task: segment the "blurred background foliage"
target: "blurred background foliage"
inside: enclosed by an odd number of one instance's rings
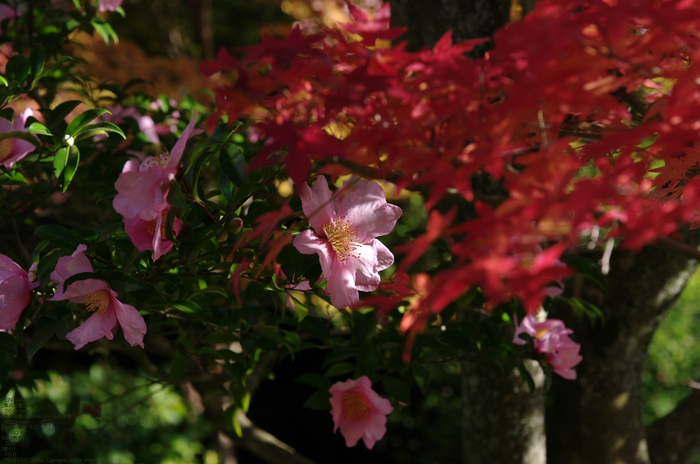
[[[690,384],[696,388],[700,386],[692,383],[700,380],[700,319],[700,272],[696,272],[677,302],[673,307],[656,332],[648,353],[647,368],[643,378],[644,382],[645,404],[644,417],[646,423],[650,423],[672,411],[679,402],[690,394],[691,390]]]

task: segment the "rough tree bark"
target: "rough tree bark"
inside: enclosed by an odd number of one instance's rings
[[[432,46],[448,30],[453,30],[453,40],[457,42],[475,38],[491,36],[495,30],[508,22],[511,4],[511,0],[391,0],[392,12],[392,21],[396,26],[408,26],[408,33],[400,40],[409,40],[408,50],[417,50],[425,46]]]
[[[469,358],[462,362],[461,380],[462,386],[462,460],[463,464],[480,463],[508,463],[541,464],[545,462],[546,449],[545,428],[545,375],[538,363],[528,360],[525,365],[535,383],[535,391],[531,391],[522,377],[515,371],[506,375],[492,363],[479,358]]]

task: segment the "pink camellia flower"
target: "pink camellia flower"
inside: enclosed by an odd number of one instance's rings
[[[23,158],[29,153],[35,149],[35,146],[31,143],[22,139],[14,138],[7,138],[0,141],[0,165],[4,166],[11,169],[15,163]],[[18,115],[14,118],[14,123],[11,123],[4,118],[0,118],[0,133],[4,133],[16,131],[28,132],[24,127],[27,118],[33,115],[32,109],[27,109],[22,114]]]
[[[57,285],[55,294],[50,300],[54,301],[67,300],[80,304],[85,304],[87,310],[94,313],[80,326],[67,334],[66,338],[74,344],[77,351],[88,343],[104,337],[112,341],[117,329],[117,323],[121,326],[126,340],[133,346],[138,345],[144,348],[143,339],[147,329],[144,319],[133,306],[122,303],[116,298],[118,294],[112,290],[105,281],[94,279],[89,279],[73,282],[64,290],[64,282],[72,276],[81,273],[90,273],[94,272],[91,264],[84,252],[88,247],[82,243],[72,255],[59,258],[55,270],[50,277]]]
[[[372,449],[375,443],[383,437],[386,432],[386,415],[390,414],[393,410],[389,400],[380,397],[371,387],[371,381],[366,375],[356,380],[350,380],[335,383],[329,390],[331,394],[330,402],[332,406],[331,412],[335,426],[334,433],[340,428],[341,433],[345,438],[346,446],[351,447],[356,445],[361,437],[368,449]]]
[[[140,252],[150,250],[154,250],[154,261],[171,250],[174,243],[167,239],[165,232],[165,220],[170,209],[168,206],[156,219],[147,221],[138,216],[130,219],[124,218],[125,230],[127,234],[132,240],[134,244]],[[173,226],[173,231],[176,236],[182,230],[183,223],[179,218],[175,218]]]
[[[36,276],[37,263],[33,263],[28,272],[24,270],[10,258],[4,255],[0,254],[0,331],[4,331],[9,329],[14,328],[23,310],[28,306],[31,301],[31,290],[37,287]]]
[[[325,178],[321,175],[311,189],[305,182],[299,189],[303,209],[313,229],[303,231],[295,237],[293,244],[302,254],[318,254],[323,274],[327,281],[327,290],[330,294],[333,305],[340,309],[350,306],[356,306],[359,302],[359,291],[375,291],[380,283],[379,271],[386,269],[392,265],[394,260],[393,254],[379,241],[374,238],[390,233],[402,213],[401,209],[397,206],[387,203],[385,193],[377,182],[362,182],[360,186],[346,195],[339,201],[332,196]]]
[[[114,11],[122,5],[123,1],[124,0],[99,0],[99,10],[104,12],[107,11]]]
[[[118,192],[113,201],[113,208],[126,219],[131,219],[137,216],[146,221],[157,219],[168,206],[167,197],[188,139],[203,131],[194,129],[195,114],[170,154],[166,153],[146,158],[136,169],[136,164],[128,161],[114,186]]]
[[[573,331],[566,328],[563,322],[557,319],[551,319],[538,323],[533,315],[528,314],[518,328],[517,316],[515,320],[516,328],[513,343],[521,345],[527,344],[524,340],[520,338],[521,334],[526,333],[533,337],[535,350],[539,353],[545,354],[548,363],[552,365],[556,373],[567,379],[576,380],[576,371],[572,369],[583,359],[579,354],[581,345],[568,338]]]

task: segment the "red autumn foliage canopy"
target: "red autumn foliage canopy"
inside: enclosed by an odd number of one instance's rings
[[[373,16],[350,6],[355,23],[307,35],[298,26],[283,40],[267,38],[260,45],[246,49],[247,58],[239,59],[222,50],[216,62],[203,64],[202,72],[230,71],[234,84],[217,90],[218,106],[212,125],[225,113],[231,119],[251,117],[267,140],[255,162],[260,165],[283,162],[295,183],[307,181],[313,163],[332,176],[354,172],[366,177],[390,180],[399,188],[425,191],[427,208],[432,209],[447,195],[459,195],[475,206],[471,218],[432,210],[425,234],[406,246],[407,256],[392,281],[384,284],[371,302],[386,311],[407,295],[418,294],[401,327],[414,333],[424,327],[427,319],[473,288],[480,287],[490,306],[517,297],[529,311],[535,311],[545,298],[546,286],[572,273],[558,260],[567,249],[575,249],[582,237],[599,245],[611,238],[621,240],[622,246],[636,249],[697,220],[699,180],[691,174],[698,168],[700,123],[700,9],[690,0],[554,0],[537,2],[537,8],[522,21],[500,29],[493,39],[494,48],[482,58],[472,60],[464,54],[484,40],[455,44],[449,32],[430,50],[407,52],[403,43],[386,49],[377,39],[394,38],[401,32],[388,28],[389,5]],[[407,278],[408,266],[436,240],[446,240],[454,257],[450,267],[431,277]],[[476,186],[476,179],[498,185],[495,192]]]

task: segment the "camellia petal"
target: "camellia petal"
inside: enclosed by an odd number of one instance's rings
[[[22,159],[29,153],[35,149],[35,145],[23,139],[15,138],[8,138],[0,141],[0,166],[4,166],[8,168],[12,168],[16,162]],[[13,124],[5,119],[0,118],[0,133],[16,131],[27,132],[24,126],[28,117],[33,115],[32,109],[27,109],[22,114],[15,116]]]
[[[147,171],[131,171],[122,173],[114,185],[118,193],[113,200],[113,208],[125,218],[132,218],[138,216],[145,220],[155,219],[167,206],[166,196],[169,191],[170,177],[174,175],[174,170],[170,170],[160,167],[155,167]]]
[[[326,239],[319,237],[311,230],[305,230],[298,234],[294,239],[293,244],[301,254],[313,254],[315,253],[319,255],[320,263],[323,273],[330,272],[331,268],[330,264],[333,255],[333,251],[331,246]]]
[[[318,235],[324,235],[323,227],[336,218],[334,202],[325,177],[321,176],[311,189],[305,182],[299,188],[299,195],[302,201],[302,208],[309,222]]]
[[[354,183],[355,189],[343,196],[345,189],[341,189],[340,205],[330,192],[325,177],[320,176],[312,189],[306,184],[300,185],[299,190],[303,209],[313,229],[304,231],[296,236],[293,243],[297,250],[305,254],[318,254],[323,274],[327,281],[326,289],[330,294],[333,305],[341,309],[347,306],[356,306],[359,302],[359,291],[373,291],[377,289],[381,281],[378,273],[393,264],[393,254],[374,237],[389,233],[402,213],[399,207],[387,203],[383,189],[375,182],[358,181]]]
[[[57,284],[56,294],[50,299],[53,301],[68,300],[78,304],[84,304],[87,310],[95,313],[84,323],[67,334],[66,338],[76,345],[75,350],[80,349],[88,343],[102,338],[113,339],[118,320],[124,330],[125,338],[132,346],[139,345],[143,348],[143,337],[146,332],[146,324],[142,317],[134,307],[124,304],[117,299],[118,294],[112,290],[106,282],[96,279],[79,280],[68,285],[65,291],[61,289],[68,278],[80,272],[93,272],[92,266],[84,252],[87,248],[82,243],[70,257],[63,257],[58,260],[56,270],[50,275]]]
[[[576,379],[576,371],[572,368],[582,361],[583,357],[579,355],[581,345],[568,338],[573,331],[565,327],[563,321],[556,319],[549,319],[543,322],[537,322],[533,315],[528,313],[519,327],[517,317],[515,317],[516,330],[513,342],[522,345],[526,343],[519,335],[525,333],[533,337],[535,351],[545,354],[547,361],[554,369],[555,373],[565,378],[572,380]]]
[[[71,256],[66,256],[59,258],[55,269],[50,275],[50,279],[57,284],[56,293],[52,299],[59,299],[63,294],[63,283],[70,277],[79,273],[94,272],[91,264],[88,259],[83,253],[88,247],[82,243]]]
[[[115,298],[114,301],[114,312],[124,333],[124,336],[127,342],[132,346],[138,345],[144,348],[143,338],[147,331],[147,327],[143,318],[133,306],[122,303]]]
[[[117,319],[114,311],[105,311],[103,314],[96,313],[91,316],[81,325],[72,331],[66,334],[66,338],[75,345],[75,350],[80,349],[88,343],[104,338],[110,340],[114,339],[113,330],[117,323]]]
[[[329,274],[332,278],[328,278],[326,289],[330,294],[332,303],[336,308],[355,307],[359,302],[359,293],[355,283],[354,267],[352,262],[348,261],[343,262],[334,257],[331,263],[331,268]]]
[[[170,186],[176,175],[178,165],[188,141],[192,136],[202,132],[193,128],[196,118],[196,112],[194,112],[193,117],[174,146],[172,152],[146,158],[140,165],[138,171],[133,171],[131,166],[125,168],[115,183],[115,188],[118,192],[113,201],[113,208],[126,219],[131,219],[138,216],[145,220],[152,220],[157,218],[168,206],[166,198],[170,190]]]
[[[9,276],[0,275],[0,330],[5,330],[14,328],[23,310],[28,306],[31,301],[31,295],[27,283],[26,272],[24,276],[17,274],[13,274]]]
[[[164,222],[164,218],[167,214],[170,208],[167,208],[155,219],[147,221],[139,217],[129,218],[124,218],[123,220],[126,233],[132,240],[137,249],[141,252],[148,250],[154,250],[154,261],[171,250],[174,245],[174,243],[165,237]],[[173,231],[176,236],[182,229],[183,223],[179,218],[175,218],[173,225]],[[156,234],[157,229],[160,233]]]
[[[379,272],[388,268],[394,263],[394,256],[383,243],[377,240],[372,240],[369,245],[364,245],[358,249],[358,254],[362,257],[352,261],[355,267],[355,282],[358,290],[370,292],[375,290],[379,285],[381,280],[378,273]]]
[[[338,382],[329,389],[330,394],[331,412],[334,423],[334,433],[339,429],[344,438],[348,447],[355,446],[361,437],[368,449],[372,449],[376,442],[386,434],[386,415],[392,412],[393,408],[388,400],[380,397],[371,389],[371,382],[368,377],[364,376],[356,380],[348,380],[344,382]]]
[[[398,206],[387,203],[385,192],[377,182],[368,182],[344,197],[338,206],[337,215],[346,219],[358,233],[360,239],[365,240],[389,234],[395,226],[396,222],[402,214],[402,210]]]
[[[122,4],[123,0],[99,0],[99,7],[100,11],[104,12],[109,11],[116,11]]]
[[[172,168],[177,166],[179,164],[188,140],[195,135],[202,133],[204,131],[193,128],[198,114],[194,110],[192,118],[184,130],[181,137],[178,140],[174,146],[170,154],[170,161],[168,167]]]

